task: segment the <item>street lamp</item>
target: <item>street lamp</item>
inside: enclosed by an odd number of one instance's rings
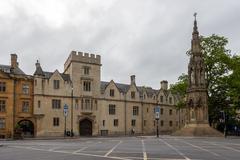
[[[71,91],[71,137],[73,137],[73,82],[72,84],[71,88],[72,86]]]
[[[159,123],[158,123],[160,116],[160,106],[156,106],[155,111],[155,120],[157,120],[157,125],[156,123],[157,127],[157,137],[159,137]]]

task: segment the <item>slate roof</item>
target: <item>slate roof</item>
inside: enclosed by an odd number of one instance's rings
[[[18,75],[26,75],[19,67],[12,69],[10,65],[4,65],[0,64],[0,70],[1,70],[6,73],[11,73],[11,69],[12,71],[12,73]]]
[[[137,86],[138,91],[140,92],[140,96],[142,96],[143,92],[146,91],[147,95],[150,97],[154,96],[153,95],[153,94],[157,94],[158,92],[159,91],[151,88],[152,87]],[[127,92],[130,86],[131,85],[119,83],[115,83],[120,92],[125,93]],[[101,91],[103,94],[107,86],[110,82],[102,81],[101,82]]]
[[[64,81],[70,81],[70,75],[68,74],[60,73],[60,74]],[[53,72],[43,72],[44,76],[44,78],[48,79],[55,73]]]

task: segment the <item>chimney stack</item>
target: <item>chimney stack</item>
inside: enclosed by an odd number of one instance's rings
[[[131,81],[131,84],[135,84],[135,75],[131,75],[130,77]]]
[[[168,89],[168,81],[164,80],[160,82],[161,84],[161,89],[166,90]]]
[[[11,67],[13,68],[17,68],[18,67],[17,56],[16,54],[11,54]]]

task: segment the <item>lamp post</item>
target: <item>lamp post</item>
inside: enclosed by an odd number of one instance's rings
[[[71,91],[71,137],[73,137],[73,83],[72,85],[71,88],[72,86]]]

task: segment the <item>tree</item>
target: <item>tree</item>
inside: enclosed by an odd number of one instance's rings
[[[186,104],[185,100],[187,87],[188,75],[184,74],[183,74],[179,76],[178,81],[177,83],[173,84],[170,85],[170,91],[174,94],[175,94],[179,95],[180,99],[177,103],[176,106],[176,108],[178,112],[178,125],[180,129],[180,115],[181,109],[185,108]]]
[[[235,117],[236,109],[240,109],[240,95],[239,97],[240,89],[240,55],[231,55],[230,49],[226,49],[228,42],[227,38],[213,34],[208,37],[201,37],[201,45],[204,61],[206,68],[206,78],[208,93],[208,99],[209,117],[210,123],[218,123],[220,117],[218,113],[223,110],[230,116],[227,117]],[[171,87],[172,92],[176,92],[183,96],[186,92],[187,86],[187,75],[183,74],[179,77],[179,81],[173,85]],[[183,75],[185,75],[186,79],[181,79]],[[187,55],[191,54],[188,50]]]

